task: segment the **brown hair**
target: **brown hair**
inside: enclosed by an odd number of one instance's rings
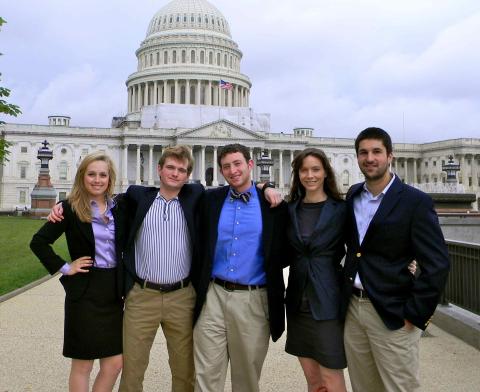
[[[337,200],[341,200],[342,198],[337,185],[334,171],[326,155],[322,150],[315,148],[306,148],[297,155],[292,162],[291,167],[292,165],[291,183],[290,192],[288,196],[288,201],[294,201],[298,199],[303,199],[305,195],[305,189],[301,183],[299,177],[299,172],[303,164],[303,160],[308,156],[312,156],[320,160],[325,171],[326,177],[323,185],[325,193],[330,197]]]
[[[241,144],[236,143],[234,144],[228,144],[221,148],[217,157],[217,163],[220,168],[221,166],[221,161],[226,155],[239,152],[243,155],[247,163],[251,160],[249,149],[245,146]]]
[[[90,199],[84,184],[84,179],[87,168],[92,162],[98,161],[102,161],[106,163],[108,167],[109,181],[105,196],[109,198],[113,196],[116,178],[116,172],[114,164],[111,158],[103,152],[98,151],[86,155],[80,164],[77,170],[72,188],[70,193],[68,199],[73,210],[82,222],[91,222],[92,217],[91,210]]]
[[[162,154],[159,159],[158,164],[162,168],[167,158],[173,158],[182,161],[187,160],[187,174],[190,175],[193,170],[194,160],[192,155],[191,150],[188,146],[182,145],[177,145],[175,146],[168,147],[164,149]]]

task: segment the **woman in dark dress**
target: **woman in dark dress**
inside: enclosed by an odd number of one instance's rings
[[[346,391],[343,370],[346,366],[346,361],[343,342],[343,321],[339,319],[340,303],[340,287],[341,261],[345,253],[344,242],[344,228],[346,216],[346,206],[339,193],[332,167],[323,151],[315,148],[307,148],[297,155],[292,163],[292,182],[288,205],[291,222],[288,229],[288,236],[293,252],[293,257],[290,269],[286,298],[287,320],[287,334],[286,351],[298,357],[306,378],[309,392],[330,391]]]
[[[33,236],[30,246],[35,254],[50,273],[54,274],[59,270],[62,274],[60,280],[65,290],[65,315],[63,355],[72,359],[69,381],[69,392],[84,392],[89,390],[89,379],[94,359],[100,359],[100,370],[93,385],[93,391],[111,391],[122,368],[122,319],[123,315],[121,246],[125,227],[122,200],[112,200],[116,175],[112,160],[101,151],[86,156],[79,165],[71,192],[67,200],[63,202],[63,220],[57,224],[48,222]],[[70,256],[72,261],[68,263],[55,253],[51,245],[65,232]]]

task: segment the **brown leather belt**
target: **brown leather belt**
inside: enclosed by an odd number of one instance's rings
[[[368,295],[366,291],[353,286],[352,289],[352,293],[357,297],[363,299],[369,299]]]
[[[227,281],[217,278],[213,278],[212,281],[218,285],[219,285],[228,291],[243,290],[253,290],[260,289],[266,287],[266,285],[246,285]]]
[[[152,282],[147,281],[137,277],[137,281],[140,285],[142,288],[146,288],[156,290],[162,292],[170,292],[186,287],[190,282],[190,278],[186,278],[180,281],[174,283],[168,284],[160,284]]]

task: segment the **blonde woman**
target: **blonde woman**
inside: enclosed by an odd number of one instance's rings
[[[47,222],[33,237],[30,246],[32,250],[51,274],[61,271],[62,275],[60,279],[66,293],[63,355],[72,359],[69,381],[69,392],[85,392],[89,390],[89,380],[94,360],[100,359],[100,370],[95,379],[93,386],[95,392],[111,391],[122,368],[122,338],[123,294],[121,252],[120,248],[124,238],[125,226],[122,200],[112,200],[116,176],[115,170],[112,160],[103,152],[95,152],[86,156],[78,168],[70,195],[67,200],[62,202],[64,220],[58,223]],[[52,250],[52,244],[65,232],[71,262],[65,261]]]

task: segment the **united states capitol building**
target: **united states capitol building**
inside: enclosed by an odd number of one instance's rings
[[[111,128],[73,127],[68,116],[53,115],[48,117],[48,125],[26,124],[6,124],[0,127],[3,137],[11,143],[9,160],[0,170],[0,210],[5,211],[30,205],[30,195],[37,180],[40,163],[37,159],[37,151],[46,138],[54,154],[50,166],[50,174],[59,199],[65,198],[71,188],[77,167],[83,156],[94,150],[104,150],[116,161],[118,172],[118,192],[125,190],[131,184],[157,185],[156,164],[163,148],[170,145],[183,144],[191,146],[195,160],[195,166],[191,179],[209,187],[225,183],[215,164],[219,148],[227,143],[238,142],[248,146],[256,163],[261,152],[265,152],[274,161],[269,176],[286,193],[290,179],[290,164],[296,152],[308,147],[317,147],[324,150],[335,168],[339,183],[344,191],[363,178],[356,162],[353,139],[314,136],[313,128],[294,128],[291,133],[277,132],[270,127],[270,115],[253,111],[249,106],[251,83],[249,77],[241,72],[242,52],[231,36],[228,22],[218,9],[205,0],[173,0],[156,13],[149,23],[146,36],[136,52],[138,63],[137,70],[126,79],[127,114],[122,117],[113,117]],[[461,167],[458,177],[460,190],[480,196],[480,139],[459,138],[423,144],[402,143],[394,145],[393,171],[405,182],[430,191],[441,188],[446,176],[441,167],[451,154]],[[259,170],[256,166],[253,176],[259,180]]]

